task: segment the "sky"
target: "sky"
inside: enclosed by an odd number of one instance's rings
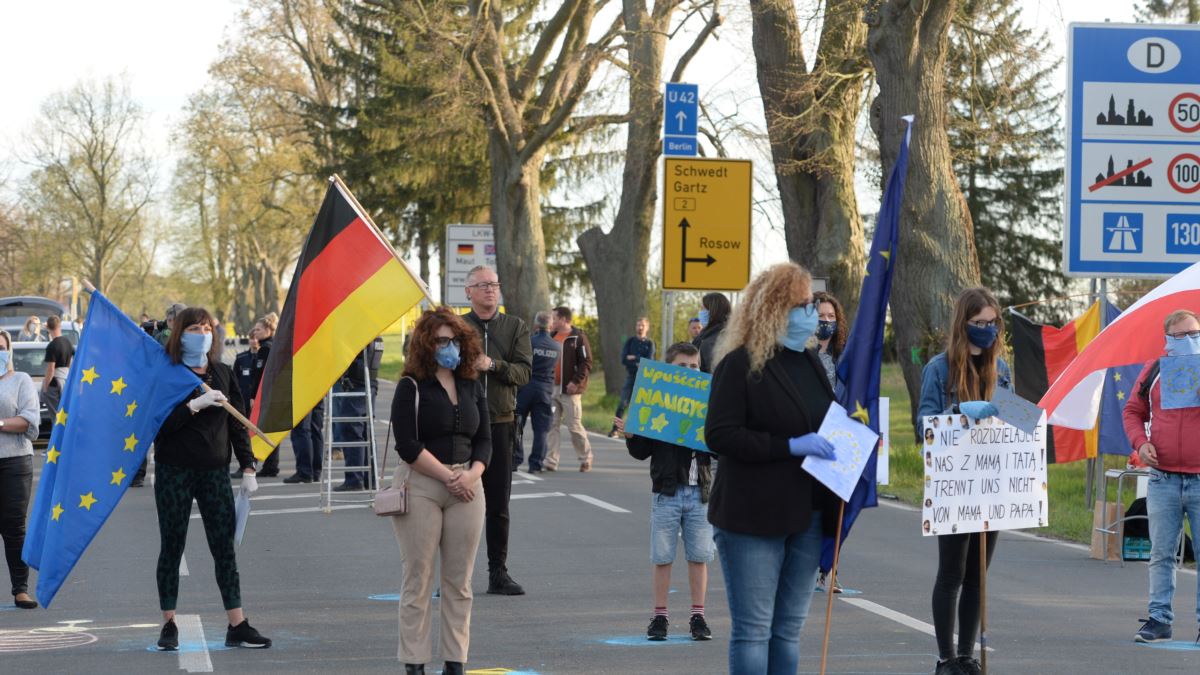
[[[173,164],[168,139],[189,96],[205,85],[208,66],[217,56],[224,34],[235,23],[241,0],[210,0],[200,3],[142,0],[27,2],[0,0],[0,62],[11,64],[0,73],[0,89],[8,94],[0,111],[0,183],[8,179],[8,190],[25,174],[23,137],[37,118],[44,99],[83,80],[124,74],[147,115],[146,142],[156,156],[163,158],[157,172],[160,190],[166,185]],[[752,59],[747,59],[750,30],[747,0],[725,0],[726,24],[719,30],[720,40],[709,42],[689,70],[688,80],[698,83],[702,98],[713,97],[715,110],[749,119],[759,127],[763,125]],[[1073,22],[1133,21],[1132,0],[1021,0],[1026,22],[1047,32],[1059,58],[1066,52],[1066,25]],[[754,244],[756,269],[782,259],[787,253],[770,205],[756,213]],[[773,184],[768,156],[760,151],[756,157],[756,200]],[[873,211],[879,200],[870,187],[860,186],[860,206],[865,213]]]

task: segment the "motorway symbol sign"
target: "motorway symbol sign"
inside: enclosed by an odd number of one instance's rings
[[[752,162],[745,160],[668,158],[664,161],[663,236],[663,288],[667,290],[741,290],[749,281],[750,270]]]
[[[663,155],[692,156],[697,155],[698,104],[698,85],[692,84],[668,82],[665,86],[664,99],[664,108]]]
[[[1159,277],[1172,275],[1200,259],[1200,224],[1200,71],[1192,65],[1200,61],[1200,26],[1190,25],[1072,24],[1069,29],[1067,114],[1067,143],[1063,246],[1064,272],[1073,277]]]

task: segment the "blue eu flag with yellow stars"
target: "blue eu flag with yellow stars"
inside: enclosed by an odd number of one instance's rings
[[[1107,368],[1098,424],[1098,452],[1104,454],[1129,455],[1133,452],[1133,448],[1125,432],[1123,421],[1123,409],[1130,396],[1135,394],[1133,387],[1144,365],[1140,363],[1126,366]],[[1118,318],[1121,311],[1104,299],[1106,318],[1105,325],[1109,325]]]
[[[202,382],[188,367],[172,363],[162,347],[99,293],[93,291],[84,328],[55,419],[22,554],[25,563],[38,571],[37,598],[48,607],[70,572],[124,494],[166,416]]]
[[[892,283],[899,232],[899,223],[913,118],[906,115],[907,128],[886,186],[868,258],[855,321],[838,364],[839,402],[850,414],[877,433],[884,331]],[[877,452],[873,451],[846,506],[841,532],[843,541],[862,508],[877,506],[876,481]],[[831,570],[835,547],[833,536],[823,540],[821,571]]]

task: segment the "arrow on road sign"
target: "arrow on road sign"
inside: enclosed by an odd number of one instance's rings
[[[681,110],[676,113],[675,117],[678,123],[679,131],[683,133],[685,126],[684,128],[687,118],[687,114]]]
[[[715,263],[716,259],[710,254],[702,258],[688,257],[686,244],[688,229],[691,227],[686,218],[683,218],[678,227],[682,229],[681,238],[681,281],[686,283],[686,272],[688,263],[705,263],[708,267]]]

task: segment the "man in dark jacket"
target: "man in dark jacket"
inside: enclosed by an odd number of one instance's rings
[[[548,333],[552,315],[548,310],[536,313],[534,331],[531,339],[533,359],[532,374],[530,381],[519,389],[516,408],[517,442],[514,448],[514,471],[520,466],[523,456],[521,438],[525,420],[530,417],[534,436],[529,461],[529,473],[538,473],[542,471],[546,452],[546,437],[553,419],[554,373],[561,355],[561,345]]]
[[[621,357],[621,362],[626,371],[625,381],[620,395],[620,399],[615,414],[615,418],[622,418],[630,400],[641,360],[654,358],[656,349],[653,340],[648,337],[649,327],[649,321],[647,317],[640,317],[635,324],[635,335],[628,338],[624,344]],[[608,435],[612,438],[616,438],[618,434],[615,424]]]
[[[592,364],[591,349],[586,335],[571,325],[572,311],[563,305],[554,309],[553,337],[563,345],[563,353],[556,379],[555,411],[549,436],[545,468],[552,471],[557,469],[559,459],[560,425],[565,419],[579,461],[581,472],[591,471],[592,452],[586,431],[582,423],[582,395],[586,389]]]
[[[488,266],[477,266],[467,274],[465,292],[473,308],[465,317],[483,338],[484,352],[475,365],[485,385],[491,426],[492,455],[482,477],[486,505],[485,526],[489,572],[488,594],[515,595],[525,594],[523,588],[511,579],[506,568],[509,533],[509,500],[511,489],[512,446],[515,436],[515,412],[517,388],[529,382],[532,365],[532,349],[529,329],[521,319],[499,312],[500,286],[496,272]]]

